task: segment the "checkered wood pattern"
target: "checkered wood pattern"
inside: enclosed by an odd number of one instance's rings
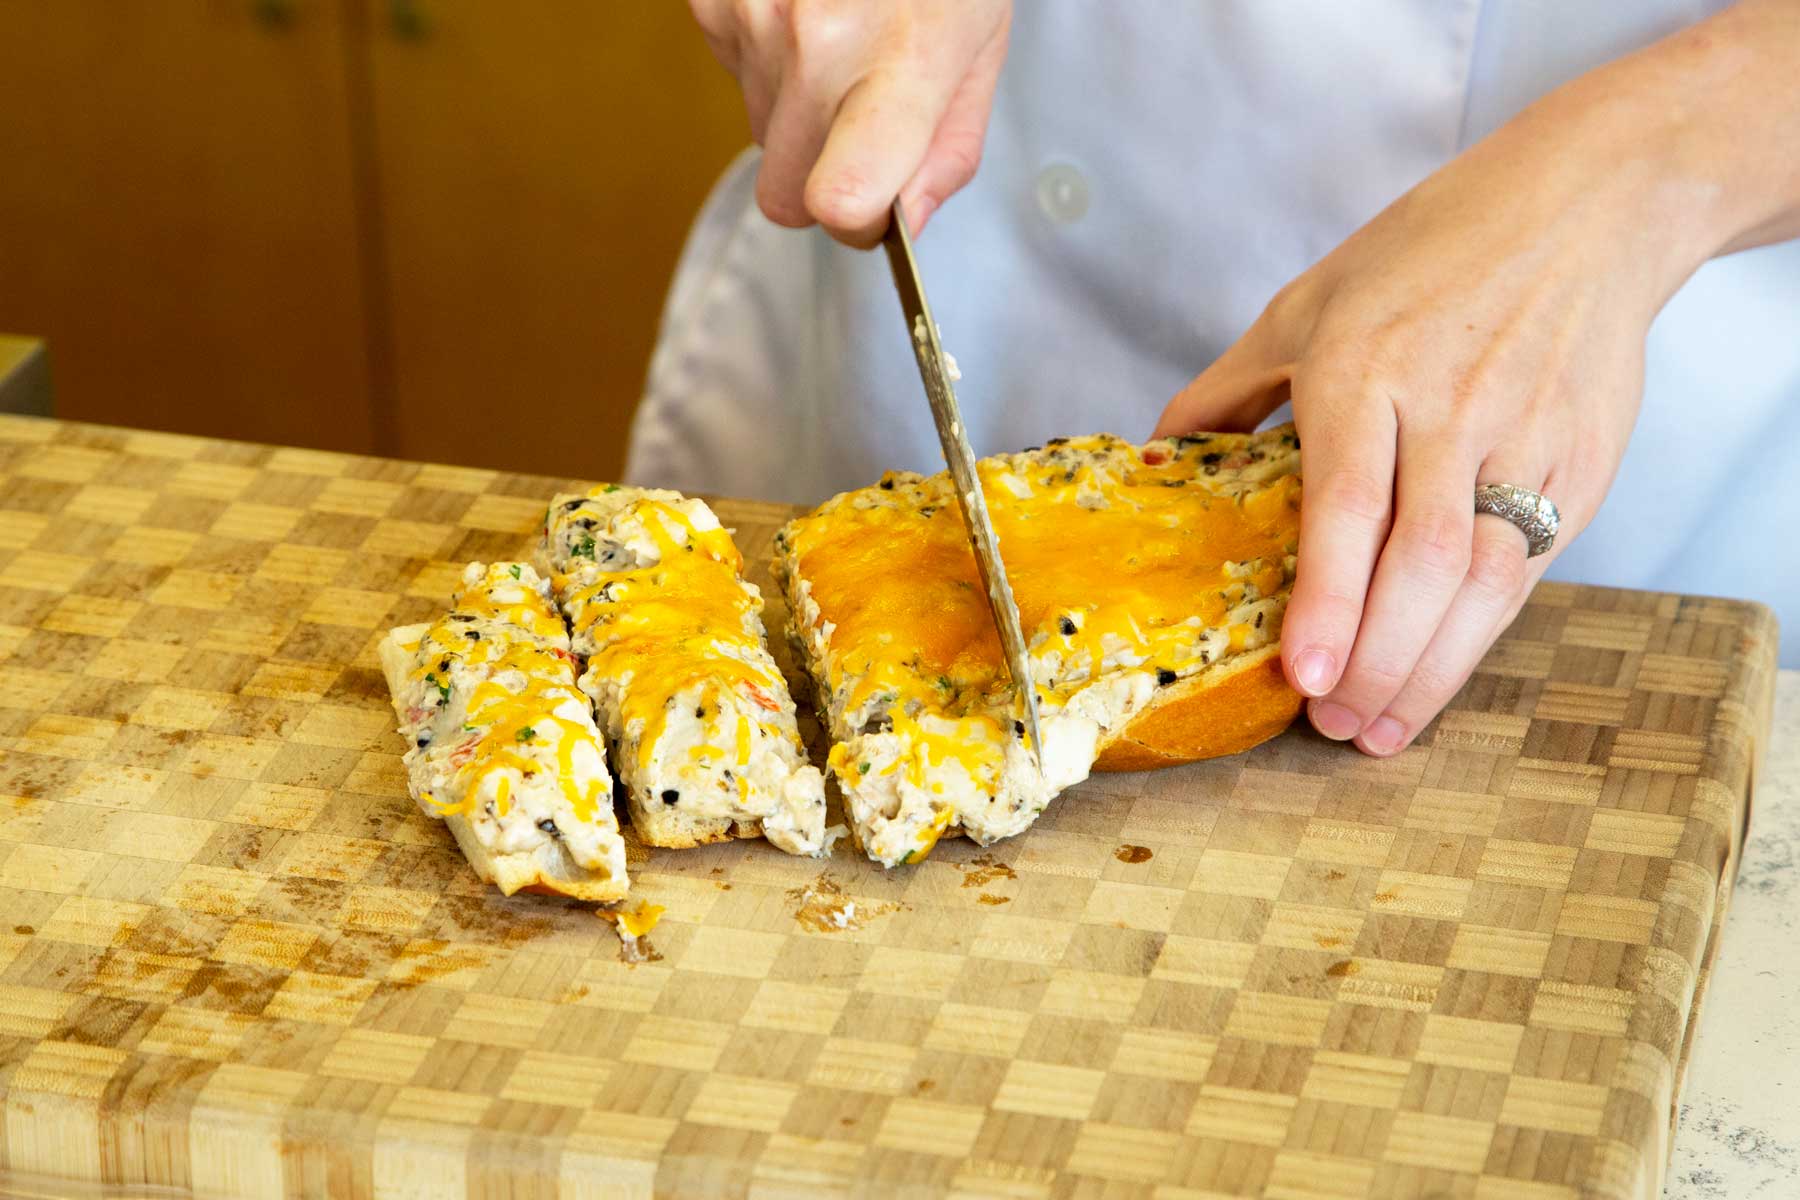
[[[374,644],[388,626],[435,615],[464,560],[521,554],[556,480],[10,418],[0,428],[0,1162],[14,1172],[181,1186],[214,1195],[811,1195],[1112,1196],[1537,1200],[1652,1196],[1658,1186],[1691,1015],[1729,890],[1775,658],[1772,620],[1743,603],[1545,585],[1439,724],[1403,757],[1376,763],[1297,731],[1246,755],[1158,774],[1100,777],[1063,797],[1028,834],[988,849],[947,842],[923,865],[882,873],[841,846],[829,864],[790,858],[761,843],[631,854],[637,894],[669,910],[650,938],[660,960],[629,966],[609,925],[573,902],[492,894],[407,798]],[[759,567],[782,508],[720,504]],[[818,931],[795,914],[853,900],[851,929]]]

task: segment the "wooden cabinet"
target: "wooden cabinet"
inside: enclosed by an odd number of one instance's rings
[[[365,303],[359,261],[343,9],[331,4],[294,4],[289,20],[271,21],[249,0],[0,0],[0,328],[47,339],[60,416],[356,450],[375,449]]]
[[[667,280],[692,217],[721,168],[748,138],[732,78],[713,60],[684,6],[671,0],[512,0],[412,0],[411,4],[371,6],[368,13],[374,146],[391,353],[395,448],[407,458],[466,458],[471,428],[481,430],[480,456],[489,464],[554,474],[613,475],[621,463],[629,419],[638,398]],[[537,422],[491,420],[526,406],[560,413],[568,424],[552,439]],[[413,36],[394,28],[396,14],[416,13]]]
[[[710,57],[683,4],[661,0],[0,0],[0,326],[48,339],[60,416],[561,474],[610,476],[618,471],[669,275],[692,216],[717,174],[748,138],[734,84]],[[563,415],[557,436],[506,415],[527,407]]]

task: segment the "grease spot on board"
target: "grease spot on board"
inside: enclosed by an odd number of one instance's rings
[[[1138,864],[1150,860],[1153,856],[1153,851],[1149,848],[1144,846],[1131,844],[1125,844],[1118,847],[1114,856],[1120,862],[1130,864]]]
[[[862,929],[869,919],[899,910],[903,906],[896,902],[861,900],[845,895],[842,886],[830,872],[826,871],[804,886],[788,890],[785,894],[786,898],[797,905],[793,915],[796,922],[809,931],[827,933]]]
[[[1339,978],[1351,976],[1360,972],[1360,965],[1354,960],[1346,959],[1334,963],[1327,967],[1325,974],[1330,977]]]
[[[967,888],[984,886],[1000,879],[1017,880],[1017,872],[1008,864],[998,860],[990,854],[984,854],[972,859],[968,864],[958,864],[965,873],[960,886]]]

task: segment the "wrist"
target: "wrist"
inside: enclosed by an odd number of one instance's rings
[[[1788,77],[1800,51],[1800,5],[1750,0],[1575,81],[1565,88],[1591,128],[1590,161],[1607,164],[1637,196],[1617,199],[1624,211],[1641,223],[1659,287],[1670,293],[1709,258],[1800,234],[1800,133],[1800,105]]]

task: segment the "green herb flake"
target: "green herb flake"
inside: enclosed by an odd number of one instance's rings
[[[620,485],[614,484],[608,484],[604,489],[603,494],[610,494],[621,490]]]
[[[513,578],[518,579],[522,578],[522,570],[521,565],[514,563],[509,570]]]
[[[592,559],[596,557],[596,541],[591,535],[574,544],[571,550],[571,554],[576,557],[586,557]]]
[[[516,742],[529,743],[536,737],[535,729],[530,726],[526,726],[517,731],[515,738]]]
[[[871,764],[867,761],[859,763],[858,770],[859,775],[866,775],[871,768]]]

